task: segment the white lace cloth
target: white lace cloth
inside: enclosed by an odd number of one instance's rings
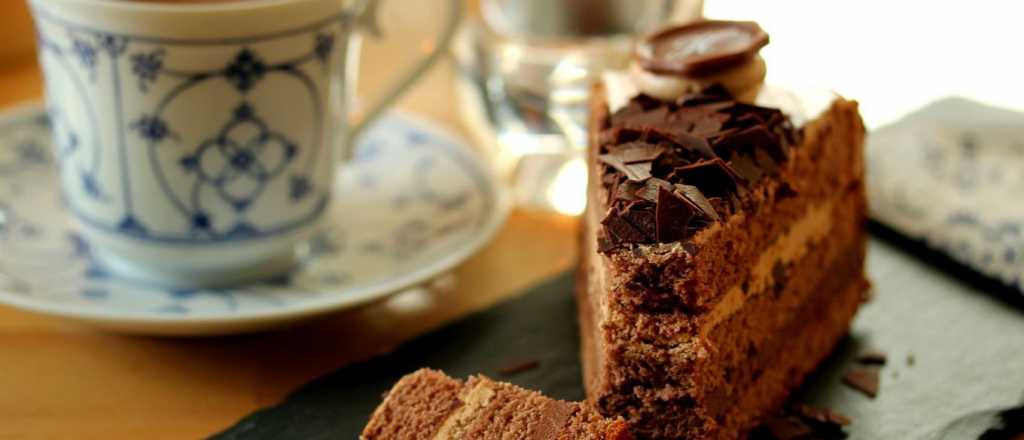
[[[868,187],[871,215],[875,220],[948,255],[961,263],[1024,292],[1024,114],[996,108],[959,98],[948,98],[931,104],[895,123],[872,132],[868,140]]]

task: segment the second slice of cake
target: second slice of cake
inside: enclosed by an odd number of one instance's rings
[[[396,383],[373,414],[361,436],[360,440],[634,440],[621,418],[604,418],[585,403],[559,401],[508,383],[497,382],[482,376],[475,376],[464,382],[434,370],[422,369],[404,377]]]

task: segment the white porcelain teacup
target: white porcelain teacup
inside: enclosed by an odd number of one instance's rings
[[[45,75],[47,99],[64,196],[98,262],[128,276],[179,286],[221,285],[278,273],[293,265],[296,245],[313,235],[330,199],[337,162],[347,156],[354,134],[420,76],[448,44],[461,12],[461,0],[447,0],[451,9],[433,53],[417,61],[375,105],[368,106],[362,121],[349,123],[347,113],[355,78],[360,26],[376,5],[374,0],[258,0],[181,4],[101,0],[30,0],[38,34],[40,61]]]

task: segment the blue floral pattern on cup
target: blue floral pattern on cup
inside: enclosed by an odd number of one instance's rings
[[[38,45],[46,76],[48,93],[61,96],[48,102],[63,180],[71,207],[79,221],[105,231],[156,242],[199,244],[262,238],[294,231],[318,219],[326,207],[329,189],[318,176],[328,174],[334,130],[323,123],[329,113],[328,90],[338,36],[350,30],[353,18],[343,14],[328,20],[278,34],[222,41],[180,41],[133,35],[117,35],[61,19],[37,9]],[[224,101],[233,101],[230,107],[209,109],[209,123],[197,131],[192,111]],[[162,203],[177,217],[147,213],[154,211],[150,187],[158,187]],[[224,56],[219,62],[213,55],[194,61],[197,48]],[[262,214],[256,222],[250,214],[262,206]],[[129,105],[135,102],[153,103],[144,109]],[[99,117],[100,108],[114,108],[114,112]],[[267,97],[270,90],[289,101]],[[276,212],[279,218],[269,221],[266,212]],[[136,166],[139,162],[148,162],[148,170]],[[145,203],[147,214],[137,208]],[[182,127],[184,118],[193,126]]]
[[[91,245],[68,221],[72,214],[58,193],[55,176],[61,152],[49,135],[58,123],[39,111],[29,111],[13,117],[0,118],[0,301],[59,306],[139,319],[165,317],[229,319],[263,313],[292,311],[322,301],[343,301],[346,296],[366,293],[441,261],[475,241],[486,240],[500,224],[504,211],[494,179],[464,145],[415,121],[396,115],[387,115],[369,129],[356,151],[356,165],[343,171],[338,184],[358,196],[339,199],[328,216],[329,226],[303,247],[299,266],[287,275],[272,280],[226,289],[168,288],[120,277],[93,261]],[[202,172],[216,180],[220,172],[234,175],[270,172],[281,164],[260,159],[242,159],[244,172],[231,163],[233,149],[224,148],[224,154],[210,147],[222,165]],[[361,226],[362,222],[372,222],[376,227],[369,231]],[[193,227],[204,228],[204,221],[197,218]],[[276,152],[277,161],[284,160],[285,152]],[[360,216],[344,215],[359,210]]]

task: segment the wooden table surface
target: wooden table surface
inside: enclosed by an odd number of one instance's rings
[[[71,322],[0,306],[0,438],[79,438],[116,439],[197,438],[225,428],[252,411],[280,400],[291,390],[346,363],[365,358],[469,312],[496,303],[541,280],[570,268],[575,260],[576,220],[558,215],[515,210],[494,242],[454,271],[454,287],[436,292],[430,308],[414,312],[400,311],[386,302],[337,314],[294,328],[265,334],[203,339],[162,339],[114,335]],[[28,15],[21,0],[0,3],[0,84],[0,108],[40,98],[42,85],[34,57]],[[371,93],[385,83],[388,62],[408,57],[419,45],[407,41],[425,37],[428,31],[401,23],[430,23],[433,2],[401,2],[400,7],[382,10],[384,28],[396,29],[385,43],[369,43],[363,62],[363,82],[360,88]],[[453,103],[453,75],[449,62],[437,67],[402,100],[399,106],[463,133]]]

